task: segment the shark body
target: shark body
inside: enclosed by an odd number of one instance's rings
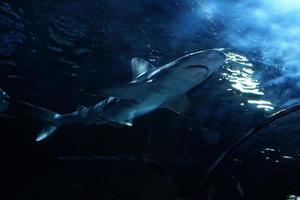
[[[187,106],[188,100],[185,94],[208,78],[218,69],[222,66],[225,60],[225,55],[220,51],[211,49],[211,50],[200,51],[189,54],[177,59],[170,63],[160,67],[155,67],[143,59],[137,58],[131,59],[132,73],[132,81],[115,87],[107,88],[99,88],[92,90],[93,94],[102,97],[107,97],[92,107],[83,107],[76,111],[66,114],[60,114],[26,103],[22,103],[27,106],[32,113],[37,115],[43,122],[43,128],[36,138],[36,141],[41,141],[47,138],[55,132],[61,125],[76,123],[85,125],[96,124],[105,124],[105,123],[123,126],[132,126],[134,119],[140,117],[160,108],[167,108],[172,110],[177,113],[183,113]]]

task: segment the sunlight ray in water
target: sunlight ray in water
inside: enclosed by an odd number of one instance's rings
[[[224,66],[227,71],[221,75],[230,82],[231,87],[226,90],[235,92],[238,91],[243,94],[247,95],[251,95],[251,99],[249,99],[245,102],[243,102],[239,105],[243,106],[247,103],[256,105],[257,109],[263,109],[266,111],[270,111],[274,109],[272,102],[265,100],[261,100],[262,96],[264,96],[262,89],[258,80],[254,78],[255,72],[253,68],[253,64],[249,60],[249,59],[244,56],[231,52],[227,52],[226,55],[227,58]],[[258,99],[252,99],[256,97]]]

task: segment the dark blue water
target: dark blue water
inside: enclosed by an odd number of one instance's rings
[[[61,113],[73,112],[79,105],[90,106],[98,102],[98,98],[81,95],[79,89],[118,84],[131,81],[131,57],[141,57],[156,66],[161,66],[191,52],[212,48],[222,48],[227,57],[224,66],[195,90],[191,97],[194,107],[192,121],[165,110],[159,110],[136,120],[134,126],[129,128],[118,128],[105,125],[83,129],[67,127],[43,143],[35,143],[37,127],[33,119],[2,115],[0,120],[1,146],[3,150],[1,179],[5,186],[2,199],[172,199],[296,199],[300,192],[300,148],[299,125],[300,111],[296,111],[283,117],[261,129],[232,152],[209,179],[204,188],[199,187],[207,172],[219,155],[238,138],[260,121],[281,110],[299,104],[299,98],[298,31],[299,19],[297,13],[299,5],[291,0],[286,4],[279,0],[272,4],[265,1],[249,3],[243,1],[157,0],[113,0],[109,1],[87,0],[43,0],[31,1],[0,1],[0,88],[7,92],[11,97]],[[198,133],[201,127],[221,134],[217,144],[210,144]]]

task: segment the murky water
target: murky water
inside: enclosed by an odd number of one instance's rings
[[[75,110],[80,106],[91,106],[98,102],[99,98],[82,95],[79,89],[113,85],[131,81],[131,58],[140,57],[159,67],[189,53],[204,49],[221,48],[227,57],[224,65],[211,77],[196,88],[190,96],[193,107],[193,119],[187,119],[165,110],[161,110],[137,119],[133,127],[119,128],[105,125],[83,129],[68,127],[62,130],[45,143],[38,144],[34,142],[37,127],[34,120],[27,118],[16,119],[6,113],[0,115],[2,142],[4,157],[5,173],[3,177],[6,187],[3,199],[187,199],[192,199],[200,193],[199,199],[297,199],[300,194],[299,167],[300,151],[299,122],[300,112],[296,111],[268,125],[241,144],[227,157],[204,189],[198,192],[198,187],[207,171],[221,153],[258,122],[279,111],[299,104],[298,64],[294,66],[297,51],[289,57],[285,55],[287,49],[279,46],[282,51],[280,56],[270,50],[274,45],[267,48],[264,38],[259,34],[253,40],[246,31],[255,31],[251,24],[241,12],[253,9],[253,5],[241,3],[192,0],[167,1],[149,0],[102,1],[90,0],[67,1],[44,0],[40,1],[0,1],[0,87],[12,98],[28,102],[61,113],[65,113]],[[212,144],[199,134],[208,131],[218,136],[217,144]],[[10,106],[4,97],[0,106],[1,113]],[[231,14],[223,11],[229,4],[235,9]],[[233,30],[237,30],[234,36],[227,37]],[[238,23],[238,19],[245,23],[245,28]],[[245,38],[239,37],[244,32]]]

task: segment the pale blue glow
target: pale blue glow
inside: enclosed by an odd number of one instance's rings
[[[280,12],[289,12],[295,10],[299,10],[300,8],[300,4],[299,0],[271,0],[273,1],[267,0],[263,0],[262,3],[263,3],[265,7],[269,7],[274,10]]]
[[[54,119],[57,119],[61,117],[61,115],[59,114],[55,114],[54,117]]]
[[[48,127],[43,128],[43,129],[40,133],[36,139],[37,142],[41,141],[45,139],[49,136],[58,129],[56,128],[58,127],[52,126]]]
[[[278,84],[288,81],[293,82],[295,87],[300,88],[300,26],[300,0],[258,0],[233,2],[216,0],[194,0],[197,2],[199,13],[204,13],[205,17],[214,24],[218,23],[222,24],[217,32],[222,35],[222,39],[228,43],[235,49],[257,55],[263,63],[270,65],[282,70],[282,74],[265,84],[271,85]],[[242,88],[238,84],[237,87]]]
[[[41,133],[41,135],[40,133],[36,139],[37,142],[44,140],[46,137],[47,139],[48,134],[47,136],[47,133]]]

